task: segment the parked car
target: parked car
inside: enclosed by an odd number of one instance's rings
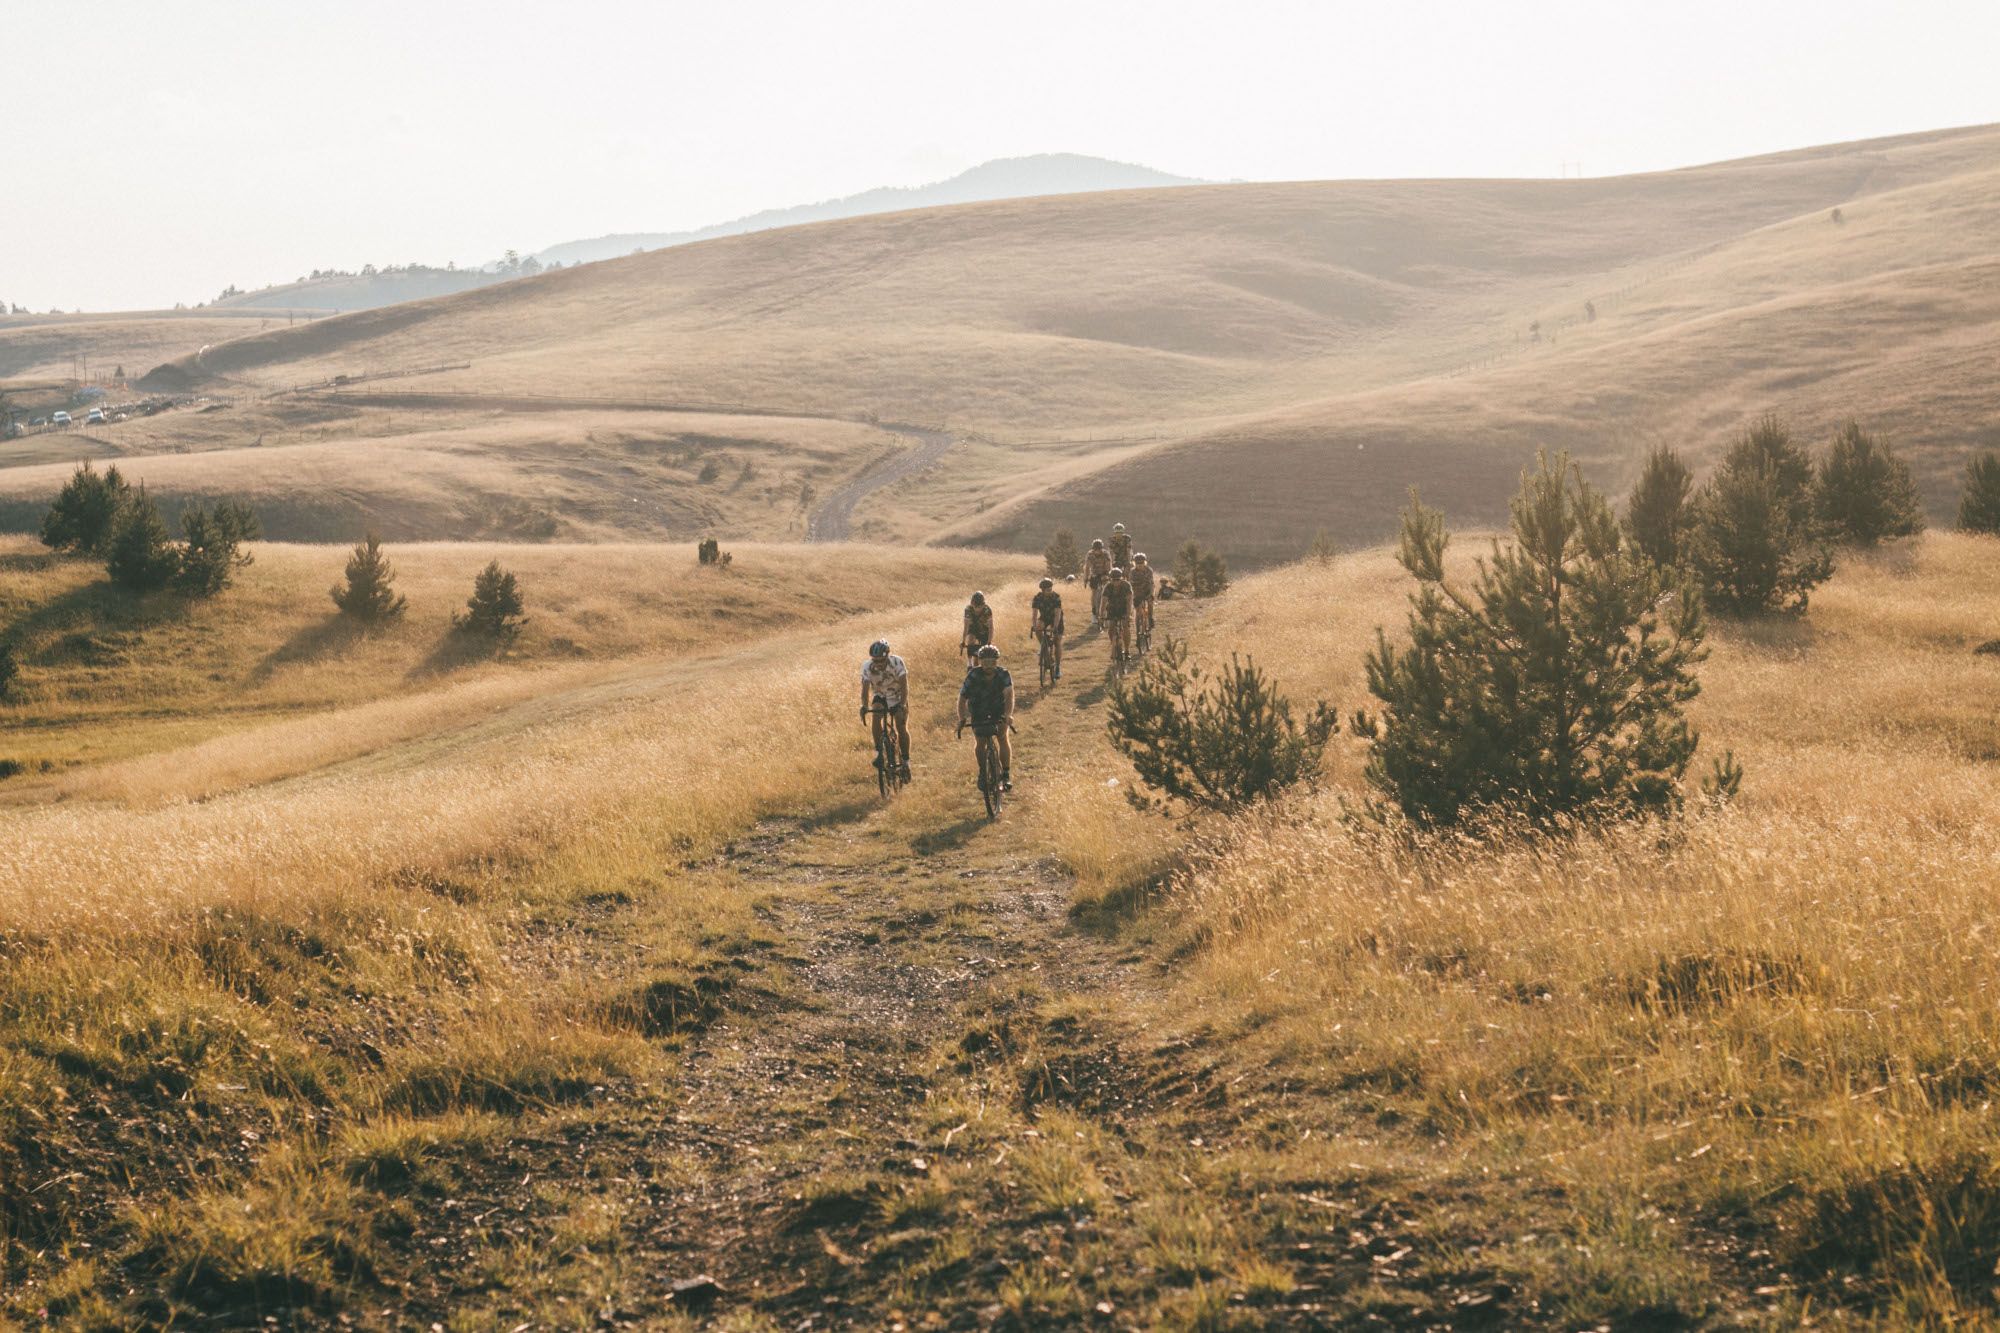
[[[73,423],[70,414],[64,410],[56,410],[50,418],[51,425],[59,429],[69,428]]]
[[[103,409],[98,407],[92,407],[87,414],[86,424],[102,424],[106,422],[107,418]]]

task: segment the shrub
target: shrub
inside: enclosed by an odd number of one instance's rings
[[[243,542],[262,537],[261,523],[248,505],[225,501],[210,512],[198,505],[182,514],[181,523],[185,543],[180,552],[180,566],[175,578],[176,586],[188,595],[200,597],[213,596],[227,586],[235,569],[250,564],[253,557],[239,550]]]
[[[6,700],[10,695],[14,682],[18,676],[19,668],[13,647],[10,643],[0,642],[0,701]]]
[[[114,464],[100,477],[88,461],[81,462],[44,517],[40,532],[41,541],[52,549],[78,555],[101,558],[108,555],[121,511],[130,497],[130,489]]]
[[[1691,515],[1689,501],[1693,486],[1691,473],[1676,450],[1662,445],[1650,453],[1640,477],[1628,497],[1624,531],[1638,550],[1660,567],[1681,564]]]
[[[1329,564],[1336,558],[1338,551],[1335,541],[1324,525],[1317,527],[1312,541],[1308,549],[1308,557],[1323,565]]]
[[[1176,587],[1188,595],[1211,596],[1223,591],[1228,585],[1226,561],[1219,553],[1205,550],[1193,539],[1182,545],[1176,553],[1173,570],[1173,581]]]
[[[721,465],[718,460],[711,458],[705,462],[698,475],[698,481],[702,484],[712,484],[721,476]]]
[[[345,567],[345,586],[331,587],[330,595],[340,614],[364,625],[384,624],[401,617],[406,608],[406,598],[393,590],[394,572],[392,564],[382,553],[378,533],[371,528],[352,551]]]
[[[107,571],[115,584],[132,591],[153,591],[167,586],[178,573],[181,563],[179,550],[170,542],[168,530],[156,504],[142,486],[119,506],[118,522],[108,547]]]
[[[1811,590],[1832,575],[1832,560],[1814,535],[1809,511],[1796,504],[1787,475],[1755,452],[1733,450],[1704,487],[1696,503],[1686,555],[1710,607],[1729,615],[1804,614]]]
[[[469,635],[504,643],[512,640],[526,622],[522,614],[523,602],[514,574],[503,570],[496,559],[492,561],[476,576],[474,590],[463,615],[454,617],[454,629]]]
[[[1884,444],[1862,431],[1857,422],[1850,419],[1838,434],[1818,469],[1814,511],[1821,532],[1832,540],[1860,546],[1873,546],[1885,538],[1908,536],[1922,531],[1925,525],[1917,489],[1907,464]]]
[[[1238,811],[1317,774],[1325,746],[1338,725],[1335,713],[1321,701],[1301,725],[1293,720],[1290,704],[1250,661],[1233,658],[1210,688],[1203,686],[1203,672],[1186,664],[1186,644],[1168,637],[1133,681],[1113,686],[1106,725],[1112,742],[1131,759],[1141,781],[1164,800],[1127,791],[1134,806],[1171,814],[1176,805],[1228,812]]]
[[[1815,468],[1810,455],[1794,442],[1782,419],[1773,413],[1759,419],[1734,442],[1725,456],[1723,468],[1741,471],[1760,466],[1772,473],[1777,493],[1801,532],[1811,532]]]
[[[1706,655],[1700,599],[1680,575],[1625,546],[1609,506],[1564,455],[1543,455],[1511,504],[1513,542],[1480,561],[1471,588],[1462,591],[1447,580],[1443,564],[1448,538],[1440,512],[1423,507],[1414,488],[1402,518],[1399,560],[1421,586],[1411,597],[1410,648],[1398,651],[1381,632],[1366,664],[1369,688],[1381,705],[1381,715],[1356,714],[1355,731],[1372,741],[1366,776],[1418,825],[1442,827],[1471,816],[1514,814],[1544,828],[1568,819],[1672,812],[1680,803],[1678,784],[1698,744],[1681,711],[1699,688],[1693,669]]]
[[[1989,449],[1977,455],[1968,462],[1965,487],[1958,514],[1957,526],[1963,531],[2000,534],[2000,455]]]
[[[1081,572],[1082,558],[1071,531],[1065,528],[1059,528],[1044,552],[1045,569],[1048,576],[1058,580]]]

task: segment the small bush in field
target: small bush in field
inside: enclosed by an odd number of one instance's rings
[[[1886,445],[1864,432],[1852,419],[1842,429],[1819,465],[1815,495],[1815,511],[1822,533],[1833,541],[1870,547],[1885,539],[1914,535],[1926,526],[1917,489],[1907,464]]]
[[[1957,526],[1965,531],[2000,535],[2000,455],[1989,449],[1977,455],[1968,463],[1965,486],[1958,514]]]
[[[1692,475],[1677,451],[1665,445],[1651,451],[1640,477],[1628,497],[1624,531],[1637,548],[1657,565],[1672,566],[1682,563],[1691,518],[1690,499],[1693,488]]]
[[[1106,726],[1112,742],[1131,759],[1141,781],[1158,796],[1150,798],[1133,789],[1127,794],[1137,808],[1167,813],[1180,806],[1227,812],[1237,811],[1318,774],[1324,748],[1338,726],[1335,713],[1321,701],[1301,724],[1293,720],[1290,704],[1250,661],[1235,659],[1205,688],[1201,671],[1186,664],[1186,643],[1167,638],[1134,681],[1113,686]]]
[[[1213,596],[1228,588],[1227,562],[1219,553],[1206,550],[1191,538],[1176,551],[1173,572],[1173,582],[1176,588],[1187,594],[1197,596]]]
[[[183,513],[181,523],[184,539],[174,585],[181,591],[193,597],[213,596],[227,586],[235,569],[251,564],[252,557],[240,550],[242,543],[262,537],[261,523],[249,505],[224,501],[211,512],[198,505]]]
[[[453,619],[454,629],[466,635],[504,643],[511,641],[525,623],[522,598],[515,576],[503,570],[496,559],[492,561],[476,576],[473,594],[467,603],[467,611]]]
[[[101,477],[87,461],[80,463],[44,517],[40,531],[40,540],[52,549],[76,555],[101,558],[107,556],[123,508],[132,493],[114,464]]]
[[[19,667],[12,644],[0,641],[0,702],[9,698],[14,682],[18,675]]]
[[[1322,565],[1329,564],[1337,557],[1338,551],[1337,544],[1325,526],[1321,525],[1316,530],[1308,551],[1309,558]]]
[[[394,567],[381,550],[379,535],[370,528],[362,541],[353,548],[345,568],[345,584],[330,589],[330,595],[340,614],[365,626],[385,624],[401,617],[406,609],[406,598],[394,590]]]
[[[1806,612],[1810,590],[1832,577],[1833,561],[1818,537],[1813,510],[1812,463],[1775,418],[1765,418],[1733,444],[1695,501],[1685,560],[1701,584],[1708,607],[1724,614],[1749,617]]]
[[[1609,506],[1561,453],[1541,457],[1512,503],[1513,543],[1482,559],[1470,587],[1454,587],[1444,572],[1448,538],[1440,512],[1423,507],[1414,490],[1403,516],[1399,560],[1421,586],[1410,598],[1410,648],[1398,651],[1381,632],[1366,664],[1369,690],[1381,703],[1381,715],[1356,714],[1355,731],[1372,742],[1366,776],[1414,822],[1431,828],[1489,814],[1515,815],[1544,828],[1572,819],[1673,812],[1680,804],[1679,783],[1698,743],[1681,710],[1700,690],[1693,669],[1706,655],[1700,598],[1678,573],[1655,563],[1624,544]]]
[[[142,487],[120,506],[117,525],[108,547],[107,571],[115,584],[130,591],[145,592],[163,588],[173,581],[181,566],[180,551],[170,542],[168,530],[156,504]]]
[[[1082,568],[1082,556],[1069,529],[1059,527],[1044,552],[1045,570],[1050,578],[1060,580],[1067,576],[1079,574]]]

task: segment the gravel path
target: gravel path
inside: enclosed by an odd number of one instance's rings
[[[959,441],[946,432],[906,426],[886,425],[882,429],[917,440],[919,446],[902,452],[826,498],[809,516],[805,538],[810,542],[830,542],[851,540],[850,519],[856,504],[871,493],[900,479],[920,472],[944,456]]]

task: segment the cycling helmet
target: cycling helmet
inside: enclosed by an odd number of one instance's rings
[[[1039,587],[1044,591],[1053,589],[1053,579],[1046,577],[1040,580]]]
[[[1147,556],[1143,553],[1137,553],[1134,557],[1134,561],[1135,565],[1144,564],[1148,563]]]
[[[976,591],[971,594],[971,603],[976,606],[984,605],[985,599],[983,592]]]
[[[1115,523],[1113,529],[1113,533],[1121,533],[1125,531],[1125,526],[1121,523]]]
[[[869,655],[873,658],[885,657],[889,655],[890,646],[886,640],[877,639],[869,646]]]
[[[1125,572],[1123,568],[1115,566],[1110,571],[1110,577],[1115,578],[1121,578],[1125,577]]]
[[[980,647],[977,655],[981,661],[990,660],[997,661],[1000,655],[999,650],[996,646],[990,644]]]
[[[1103,539],[1093,539],[1092,548],[1094,550],[1103,548],[1104,544]]]
[[[1072,584],[1076,582],[1077,576],[1073,574],[1067,574],[1064,579],[1065,584]]]

